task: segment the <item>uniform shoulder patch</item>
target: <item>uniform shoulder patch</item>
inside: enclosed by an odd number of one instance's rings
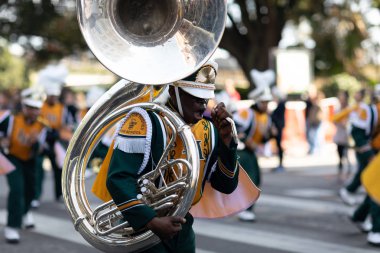
[[[122,151],[128,153],[140,153],[144,154],[144,158],[149,155],[151,147],[152,133],[152,123],[150,118],[148,114],[143,108],[135,107],[127,114],[125,118],[121,121],[117,131],[114,148]]]
[[[142,115],[138,113],[134,112],[129,115],[129,116],[125,121],[120,130],[118,134],[122,136],[126,136],[145,137],[147,134],[147,124],[145,120],[143,115]]]

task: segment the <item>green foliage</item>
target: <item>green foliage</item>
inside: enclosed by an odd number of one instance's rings
[[[339,90],[339,85],[335,82],[333,82],[323,86],[321,89],[321,90],[327,98],[330,97],[335,97],[337,96],[340,89]]]
[[[12,56],[9,51],[5,49],[0,47],[0,89],[15,88],[22,88],[28,86],[25,76],[25,61],[19,58]]]
[[[325,95],[327,97],[335,97],[337,96],[339,91],[344,90],[348,91],[352,98],[353,94],[362,88],[362,84],[354,77],[346,73],[342,73],[340,74],[335,75],[330,79],[330,83],[327,84],[322,87],[321,90]]]
[[[28,65],[31,68],[38,68],[53,59],[60,59],[65,56],[73,54],[79,49],[88,48],[81,36],[76,16],[74,10],[65,5],[65,1],[44,0],[36,1],[14,0],[10,1],[0,2],[0,9],[8,12],[10,16],[16,17],[15,20],[0,17],[0,35],[10,42],[20,42],[19,38],[23,38],[21,44],[28,52],[33,54],[34,58]],[[37,46],[31,42],[31,39],[36,36],[42,39],[42,44]]]
[[[87,45],[84,40],[81,34],[76,17],[75,15],[66,15],[64,16],[57,16],[41,28],[41,32],[45,40],[44,47],[39,50],[35,50],[36,60],[42,63],[46,62],[53,59],[60,59],[68,55],[72,55],[78,51],[85,49],[87,49]]]
[[[380,0],[372,0],[372,5],[375,7],[380,9]]]

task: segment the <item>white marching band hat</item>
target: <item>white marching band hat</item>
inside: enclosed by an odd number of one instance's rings
[[[214,90],[215,92],[215,81],[218,69],[218,64],[214,61],[210,60],[204,64],[200,69],[193,74],[179,81],[173,83],[173,85],[179,87],[186,92],[196,97],[206,99],[210,99],[215,97]]]
[[[274,83],[275,79],[275,75],[274,71],[269,69],[265,71],[262,72],[255,69],[250,70],[250,74],[256,86],[257,87],[248,94],[248,98],[253,100],[256,102],[265,101],[269,101],[273,100],[273,98],[270,87],[272,83]]]
[[[39,72],[38,77],[37,84],[43,87],[47,96],[59,96],[61,93],[62,88],[65,83],[66,79],[68,75],[68,71],[66,67],[64,65],[60,64],[51,64],[46,67]]]
[[[45,100],[45,95],[41,90],[34,88],[28,88],[21,91],[21,103],[24,105],[31,107],[37,108],[41,108],[43,104],[44,98]]]

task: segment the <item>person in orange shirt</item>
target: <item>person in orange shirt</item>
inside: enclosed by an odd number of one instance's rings
[[[50,161],[54,175],[55,191],[55,200],[60,201],[62,194],[61,183],[62,165],[58,158],[65,154],[57,154],[57,150],[63,150],[68,144],[74,131],[74,127],[76,122],[74,117],[69,112],[66,106],[59,101],[59,97],[61,93],[61,83],[53,83],[46,87],[45,90],[47,97],[42,106],[41,111],[41,119],[51,128],[53,133],[47,141],[48,147],[44,152]],[[56,145],[59,145],[63,148],[58,149]]]
[[[47,131],[44,125],[38,121],[38,118],[42,104],[42,94],[32,89],[27,89],[21,92],[22,98],[22,112],[3,118],[0,124],[1,146],[2,152],[10,162],[14,165],[15,169],[6,175],[9,190],[7,207],[8,213],[7,223],[4,232],[7,243],[18,243],[20,239],[19,230],[22,226],[22,220],[24,216],[24,226],[27,228],[34,227],[33,217],[29,211],[31,202],[34,196],[35,187],[36,157],[42,151],[42,147],[45,142]]]

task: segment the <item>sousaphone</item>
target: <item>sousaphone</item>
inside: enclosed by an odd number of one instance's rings
[[[78,0],[77,5],[79,24],[83,35],[92,52],[103,65],[122,79],[102,96],[86,115],[75,132],[68,148],[64,164],[62,184],[64,200],[76,229],[91,245],[105,252],[137,252],[147,249],[160,241],[150,230],[134,231],[122,217],[112,200],[93,209],[86,194],[84,173],[92,153],[103,134],[130,111],[137,106],[157,112],[173,134],[156,169],[140,178],[138,182],[141,188],[140,198],[162,215],[178,215],[184,217],[190,208],[192,203],[198,178],[199,160],[195,141],[190,129],[177,115],[163,105],[151,102],[135,104],[138,99],[151,93],[151,86],[167,84],[180,80],[196,71],[209,59],[219,44],[224,30],[226,15],[226,0]],[[169,160],[167,155],[176,138],[181,138],[186,149],[187,159]],[[166,170],[181,171],[174,182],[164,182],[159,188],[154,182],[162,177]]]

